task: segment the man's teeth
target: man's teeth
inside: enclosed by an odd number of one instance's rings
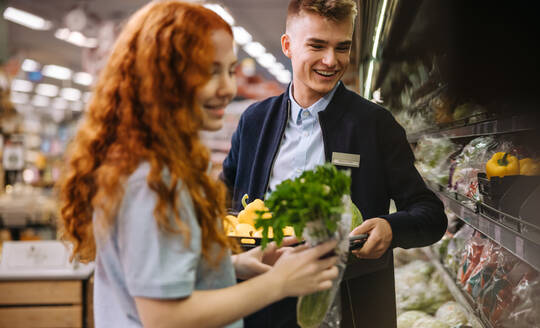
[[[332,72],[318,71],[316,70],[317,73],[328,77],[333,75],[337,72],[333,71]]]

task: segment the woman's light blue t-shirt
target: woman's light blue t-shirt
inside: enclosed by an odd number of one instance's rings
[[[96,327],[143,327],[135,305],[134,296],[158,299],[178,299],[188,297],[195,290],[204,290],[224,288],[235,284],[236,280],[229,252],[222,260],[218,267],[212,267],[201,255],[201,232],[189,192],[179,184],[180,217],[189,227],[191,234],[189,247],[185,246],[182,235],[166,232],[159,228],[153,213],[157,200],[157,195],[149,188],[146,179],[151,167],[148,163],[142,163],[127,180],[124,197],[114,224],[105,234],[97,229],[98,225],[94,224],[97,248],[96,267],[94,277],[94,319]],[[227,327],[243,327],[242,319]]]

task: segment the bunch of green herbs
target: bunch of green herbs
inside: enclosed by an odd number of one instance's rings
[[[255,223],[255,229],[263,228],[261,245],[263,249],[269,242],[268,232],[271,226],[276,244],[281,245],[284,236],[283,229],[287,226],[293,226],[296,236],[301,237],[306,226],[311,222],[322,223],[319,228],[310,230],[311,237],[324,241],[332,236],[336,230],[344,209],[342,197],[349,194],[351,180],[349,171],[338,170],[334,165],[327,163],[317,167],[313,170],[305,171],[298,177],[292,180],[288,179],[279,184],[266,200],[265,204],[269,211],[257,211],[258,218]],[[262,218],[265,212],[272,212],[272,218]]]

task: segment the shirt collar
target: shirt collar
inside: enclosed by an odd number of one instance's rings
[[[296,118],[297,118],[301,110],[304,109],[310,112],[310,114],[314,116],[317,121],[319,116],[317,114],[321,111],[325,110],[328,105],[331,101],[335,93],[341,82],[342,81],[338,81],[332,90],[330,91],[313,104],[307,108],[302,108],[295,100],[293,96],[292,87],[293,89],[292,81],[289,85],[288,91],[291,102],[291,117],[296,123]]]

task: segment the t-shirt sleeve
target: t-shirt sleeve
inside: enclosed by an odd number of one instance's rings
[[[167,232],[158,227],[154,214],[154,210],[157,200],[157,194],[149,188],[145,179],[138,179],[127,184],[123,202],[119,210],[117,221],[118,251],[128,291],[131,296],[166,299],[189,297],[194,289],[198,264],[200,256],[200,229],[197,223],[191,200],[187,191],[179,191],[181,204],[180,217],[190,228],[190,242],[187,247],[182,234]]]

